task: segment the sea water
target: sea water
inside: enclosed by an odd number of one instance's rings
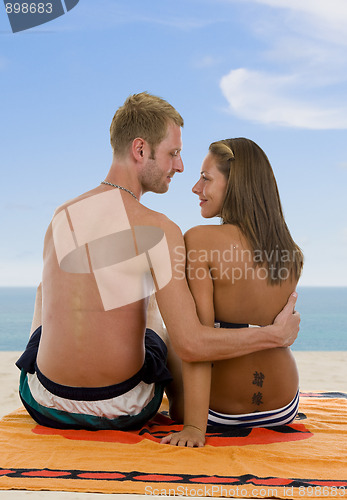
[[[298,338],[292,348],[301,351],[347,351],[347,287],[298,287],[299,296],[296,308],[301,313],[301,325]],[[21,352],[25,347],[29,337],[35,298],[36,288],[0,288],[0,350],[5,351],[17,350]]]

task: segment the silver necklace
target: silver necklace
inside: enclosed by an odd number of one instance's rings
[[[138,201],[137,197],[136,196],[133,192],[126,188],[116,184],[112,184],[112,183],[106,181],[102,181],[101,184],[109,185],[116,188],[123,190],[129,193],[130,194]]]

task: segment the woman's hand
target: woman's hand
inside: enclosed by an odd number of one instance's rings
[[[205,443],[205,432],[196,427],[188,425],[185,425],[182,431],[166,436],[161,440],[161,444],[169,444],[174,446],[189,447],[203,447]]]

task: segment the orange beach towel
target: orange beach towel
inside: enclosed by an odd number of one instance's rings
[[[214,430],[208,434],[205,448],[195,449],[181,448],[159,444],[160,438],[174,430],[181,430],[165,415],[166,401],[162,405],[160,414],[139,431],[124,432],[112,431],[55,430],[37,425],[22,408],[0,420],[0,489],[6,490],[11,489],[140,494],[197,497],[217,496],[244,498],[347,498],[347,393],[303,393],[301,397],[298,417],[293,424],[276,428],[240,429],[225,429],[219,433]]]

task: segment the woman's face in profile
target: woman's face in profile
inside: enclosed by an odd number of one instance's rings
[[[200,178],[196,184],[192,188],[193,193],[199,197],[201,209],[201,215],[205,218],[210,218],[220,215],[225,196],[227,184],[227,181],[224,175],[218,170],[216,157],[210,153],[208,153],[203,162],[201,167]]]

